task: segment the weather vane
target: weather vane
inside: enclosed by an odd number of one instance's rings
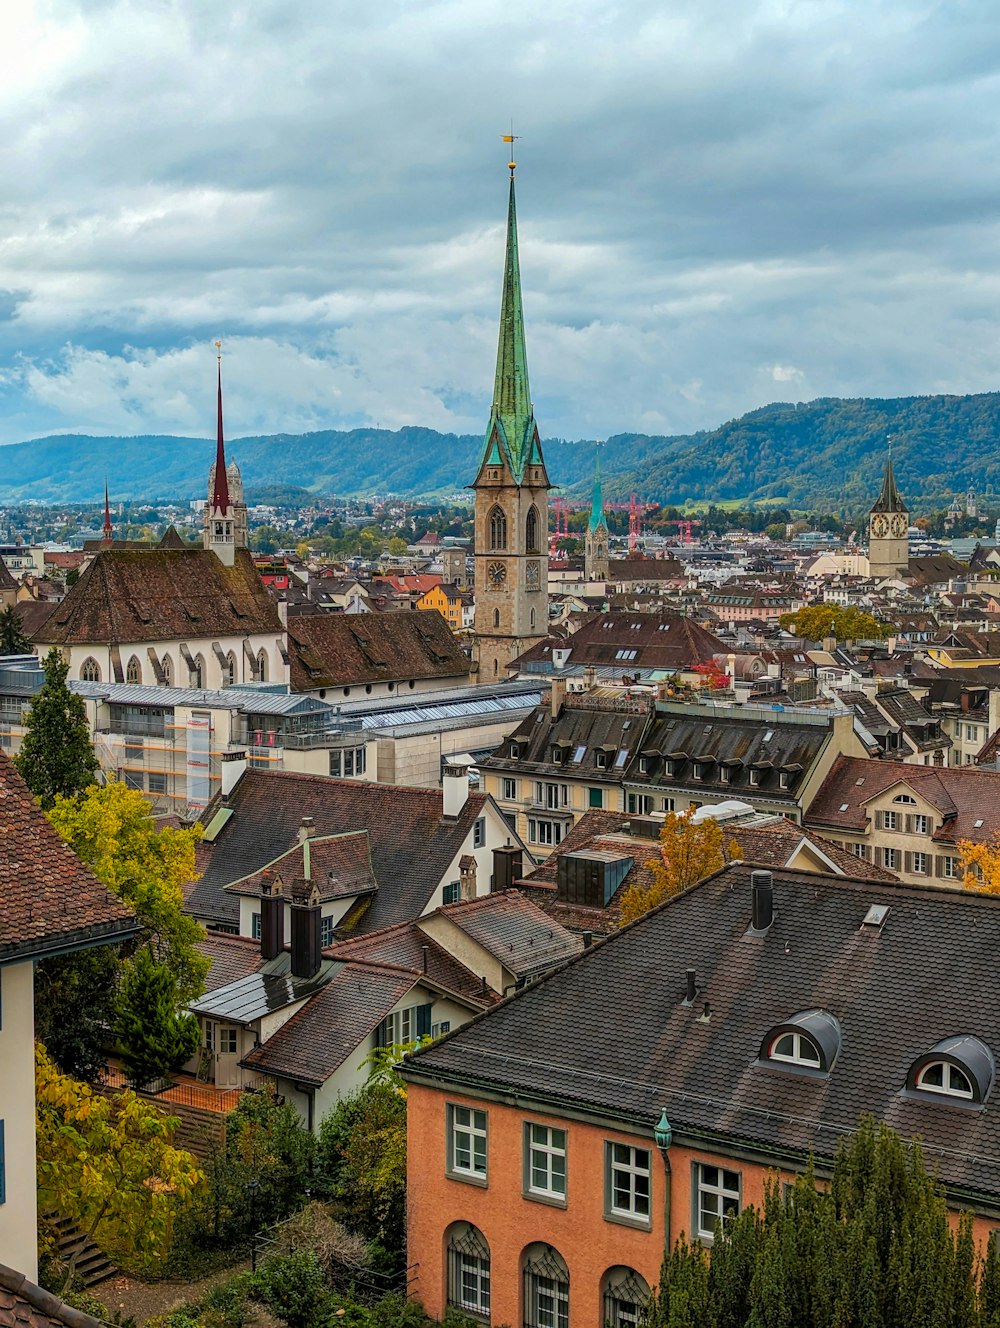
[[[513,123],[511,120],[511,133],[502,136],[502,141],[511,144],[511,158],[508,163],[512,178],[517,164],[513,157],[513,144],[522,136],[513,134]]]
[[[217,358],[221,363],[221,347],[222,343],[221,340],[215,340],[214,344],[217,350]]]

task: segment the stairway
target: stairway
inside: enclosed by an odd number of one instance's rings
[[[76,1263],[76,1277],[85,1287],[89,1288],[107,1279],[118,1271],[99,1247],[88,1239]],[[68,1263],[82,1238],[82,1234],[69,1218],[49,1214],[47,1220],[56,1235],[59,1259],[64,1265]]]

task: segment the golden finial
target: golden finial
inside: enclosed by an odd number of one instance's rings
[[[222,343],[221,340],[215,340],[214,344],[217,350],[217,359],[221,364],[221,347]]]
[[[511,145],[522,136],[513,134],[513,123],[511,120],[511,133],[502,136],[502,141]],[[512,178],[517,164],[513,157],[513,147],[511,147],[511,158],[508,163]]]

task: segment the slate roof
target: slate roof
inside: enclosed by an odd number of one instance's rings
[[[262,1073],[285,1076],[318,1087],[351,1055],[418,980],[411,971],[348,962],[302,1009],[298,1011],[270,1038],[243,1058],[241,1065]]]
[[[590,666],[607,666],[675,672],[709,660],[726,650],[724,643],[689,618],[675,613],[638,613],[617,612],[594,615],[567,639],[558,641],[556,646],[570,649],[569,665],[575,668]],[[546,638],[519,656],[510,667],[522,667],[533,662],[551,662],[552,639]],[[618,658],[621,651],[635,651],[635,655],[627,659]]]
[[[239,919],[239,900],[223,887],[261,870],[295,846],[302,817],[312,816],[317,837],[368,830],[371,848],[371,867],[380,888],[359,925],[366,932],[419,916],[451,862],[456,858],[475,821],[485,810],[487,799],[484,794],[471,794],[456,821],[443,820],[443,791],[358,782],[286,772],[268,772],[249,769],[240,780],[227,802],[233,814],[212,844],[198,845],[198,869],[203,873],[186,900],[187,911],[207,921],[231,925]],[[219,803],[213,802],[205,815],[207,824]]]
[[[896,761],[872,761],[840,755],[836,760],[806,812],[806,823],[823,828],[864,833],[868,827],[867,803],[897,783],[905,783],[939,810],[946,821],[933,837],[936,842],[955,843],[960,839],[985,840],[1000,831],[1000,772],[966,766],[952,768],[914,765]]]
[[[388,614],[300,614],[288,623],[288,641],[291,660],[291,683],[293,691],[391,681],[402,683],[426,678],[467,678],[470,662],[444,618],[435,610],[417,610]]]
[[[320,902],[375,892],[379,887],[372,868],[370,838],[366,829],[331,836],[310,838],[310,878],[317,888]],[[265,868],[227,886],[227,890],[237,894],[259,896],[265,873],[279,876],[288,895],[292,882],[305,876],[303,845],[298,843]]]
[[[465,1091],[492,1091],[549,1109],[562,1107],[638,1124],[650,1131],[665,1106],[677,1144],[724,1151],[733,1142],[768,1159],[829,1157],[863,1111],[871,1111],[907,1137],[918,1135],[944,1183],[1000,1198],[999,1085],[981,1110],[902,1093],[912,1063],[946,1036],[971,1033],[1000,1055],[1000,1004],[983,996],[993,990],[1000,939],[1000,899],[985,895],[781,871],[774,872],[775,919],[764,937],[747,937],[751,913],[750,868],[737,863],[685,892],[407,1060],[403,1075]],[[830,1011],[841,1024],[841,1048],[830,1074],[811,1076],[757,1063],[762,1040],[779,1022],[812,1007]],[[696,969],[699,994],[693,1006],[683,1004],[686,968]],[[863,925],[871,904],[889,905],[882,927]]]
[[[0,963],[128,939],[138,930],[132,911],[115,897],[80,860],[52,827],[8,757],[0,752],[0,900]]]
[[[102,1321],[66,1304],[52,1293],[27,1280],[24,1275],[0,1263],[0,1328],[94,1328],[103,1328]]]
[[[152,547],[135,550],[100,548],[89,567],[37,631],[34,639],[43,644],[73,645],[202,638],[213,636],[284,632],[276,608],[254,566],[251,554],[246,549],[236,549],[233,567],[226,567],[211,550]]]
[[[570,694],[554,719],[548,706],[540,706],[513,731],[480,766],[499,771],[571,774],[582,778],[592,774],[606,782],[622,779],[626,761],[643,745],[650,718],[648,713],[597,708]],[[551,760],[554,746],[565,752],[564,760],[557,765]],[[604,753],[605,767],[598,768],[598,753]],[[510,754],[515,746],[520,755],[515,757]]]

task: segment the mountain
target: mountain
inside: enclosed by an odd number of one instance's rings
[[[691,501],[780,501],[796,508],[864,510],[877,493],[889,434],[897,479],[912,511],[940,508],[971,485],[982,496],[1000,488],[1000,392],[965,396],[927,396],[879,400],[826,398],[807,403],[774,403],[706,432],[670,437],[625,433],[612,436],[601,451],[606,495],[614,501],[634,491],[646,500],[678,505]],[[238,438],[227,442],[228,455],[239,462],[247,489],[296,484],[316,492],[356,496],[392,493],[409,496],[458,494],[473,479],[482,446],[482,436],[444,434],[413,426],[393,432],[373,429]],[[10,445],[0,450],[0,502],[98,500],[108,475],[112,498],[152,499],[204,497],[213,448],[211,440],[163,436],[117,438],[60,435]],[[562,491],[579,497],[588,495],[594,457],[593,442],[546,439],[544,445],[549,475]]]

